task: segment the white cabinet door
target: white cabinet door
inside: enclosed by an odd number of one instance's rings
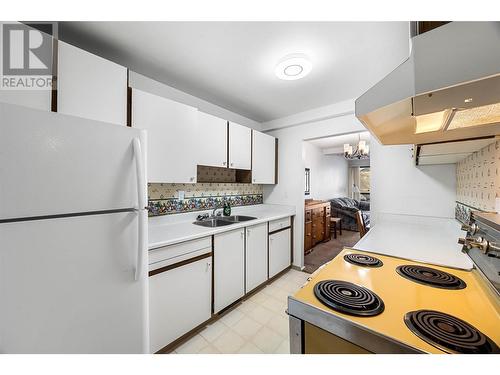
[[[246,249],[245,253],[246,259],[246,277],[245,281],[246,285],[246,293],[251,291],[263,283],[267,280],[268,266],[268,246],[267,223],[263,223],[246,228]]]
[[[134,89],[132,93],[132,126],[137,128],[146,129],[148,133],[148,149],[147,162],[148,182],[165,183],[196,183],[197,153],[196,147],[197,109],[162,97]]]
[[[211,314],[211,298],[212,258],[208,257],[197,261],[153,275],[149,277],[150,337],[150,349],[152,353],[156,352],[210,318]]]
[[[249,128],[235,123],[229,122],[229,168],[249,170],[251,169],[251,137],[252,130]]]
[[[214,236],[214,312],[216,313],[220,311],[243,296],[245,292],[244,269],[244,260],[245,228],[236,230],[220,234]]]
[[[252,182],[256,184],[275,184],[275,138],[271,136],[254,130],[252,133],[253,135],[252,150]]]
[[[227,167],[227,127],[228,129],[227,121],[218,117],[208,114],[202,112],[198,112],[198,132],[197,136],[198,144],[198,165],[221,167]]]
[[[57,112],[95,120],[122,125],[126,125],[127,117],[127,68],[63,42],[58,41],[57,96]]]
[[[291,263],[291,254],[290,229],[288,229],[269,235],[269,276],[270,278],[274,276],[288,267]]]

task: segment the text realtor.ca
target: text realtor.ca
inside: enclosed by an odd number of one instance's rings
[[[0,81],[0,89],[9,90],[51,90],[53,82],[52,70],[53,48],[53,38],[55,25],[49,23],[39,24],[7,23],[2,23],[2,36],[1,40],[2,46],[1,51],[2,75]],[[43,32],[36,28],[41,28],[45,31]]]

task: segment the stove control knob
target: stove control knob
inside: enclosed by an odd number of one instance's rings
[[[476,234],[479,230],[478,226],[474,223],[470,225],[464,224],[461,226],[461,230],[468,232],[471,236],[472,235]]]

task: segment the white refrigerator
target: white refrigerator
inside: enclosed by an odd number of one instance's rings
[[[8,104],[0,102],[0,353],[149,353],[147,258],[147,189],[145,165],[146,149],[145,132],[136,129]]]

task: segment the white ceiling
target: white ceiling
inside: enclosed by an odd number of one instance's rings
[[[325,151],[328,150],[328,153],[343,153],[343,145],[347,143],[354,146],[358,143],[359,139],[365,140],[368,145],[370,144],[370,134],[367,130],[366,132],[356,133],[336,136],[311,140],[309,142],[319,148]]]
[[[252,119],[261,122],[272,120],[314,108],[357,97],[397,66],[408,54],[408,22],[128,22],[61,22],[59,28],[59,35],[61,39],[125,65],[133,70]],[[295,81],[281,81],[274,76],[274,67],[281,58],[292,53],[305,53],[313,62],[312,72],[303,79]]]

